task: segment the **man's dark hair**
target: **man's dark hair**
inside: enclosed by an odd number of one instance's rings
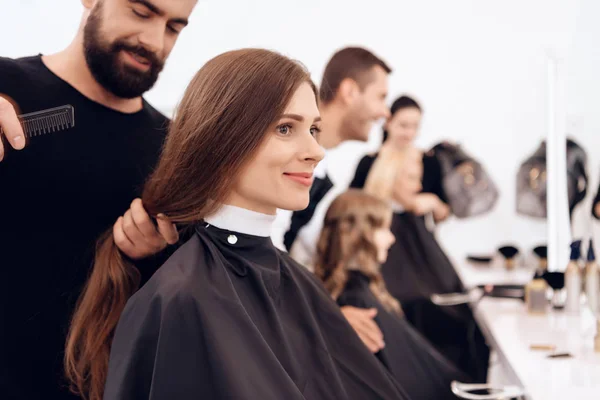
[[[386,63],[369,51],[363,48],[357,47],[347,47],[336,52],[332,57],[326,66],[320,88],[319,98],[323,105],[333,101],[341,83],[345,79],[349,78],[356,82],[362,90],[373,81],[372,69],[376,66],[383,68],[385,72],[389,74],[392,70]]]

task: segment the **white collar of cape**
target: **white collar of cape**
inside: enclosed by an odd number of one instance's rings
[[[205,218],[205,222],[218,228],[235,232],[254,236],[267,237],[271,236],[272,226],[276,218],[276,214],[272,215],[260,213],[236,206],[228,205],[222,205],[216,213]]]

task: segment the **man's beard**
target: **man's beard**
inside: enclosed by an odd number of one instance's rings
[[[100,31],[101,23],[101,8],[100,4],[91,11],[84,29],[84,50],[86,61],[91,72],[100,85],[117,97],[130,99],[138,97],[153,87],[164,64],[155,54],[140,46],[133,46],[119,40],[112,43],[107,43],[102,40]],[[144,58],[150,63],[148,70],[142,71],[124,64],[118,57],[123,50]]]

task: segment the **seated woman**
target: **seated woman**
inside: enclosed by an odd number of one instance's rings
[[[193,231],[190,237],[137,293],[137,269],[120,255],[110,234],[99,246],[93,271],[73,319],[67,349],[67,367],[76,389],[89,399],[245,399],[277,400],[310,399],[408,399],[399,385],[362,343],[315,276],[273,246],[269,234],[278,208],[297,210],[307,206],[313,170],[324,155],[315,138],[320,124],[315,87],[306,71],[299,64],[276,53],[256,48],[227,52],[209,61],[195,76],[186,91],[170,129],[158,166],[145,185],[142,201],[151,215],[167,218]]]
[[[433,152],[422,154],[413,145],[419,130],[422,113],[420,105],[409,96],[401,96],[391,106],[391,117],[385,126],[383,146],[376,155],[367,155],[360,161],[350,187],[360,188],[390,202],[394,210],[392,230],[398,242],[390,249],[389,263],[383,266],[383,274],[392,294],[403,302],[426,294],[461,291],[463,286],[453,267],[425,223],[425,216],[430,213],[436,222],[440,222],[447,218],[450,212],[442,184],[441,167]],[[403,171],[406,159],[419,157],[419,171]],[[400,263],[422,264],[413,268],[399,267]],[[414,185],[413,192],[407,192],[404,186],[410,185]],[[412,175],[407,180],[407,173]]]
[[[443,189],[441,166],[433,151],[422,155],[415,149],[413,144],[419,129],[422,113],[420,105],[410,97],[402,96],[391,105],[391,117],[385,124],[384,143],[378,154],[365,156],[359,163],[351,187],[360,188],[390,203],[394,211],[391,229],[397,240],[390,249],[388,259],[382,266],[382,274],[390,293],[402,303],[407,320],[448,358],[476,381],[485,382],[487,378],[489,350],[468,306],[439,307],[430,302],[431,294],[458,292],[464,291],[463,284],[450,261],[438,243],[432,231],[426,227],[425,215],[429,214],[438,222],[448,217],[450,209],[445,200],[446,196]],[[406,168],[411,158],[418,157],[419,168]]]
[[[400,304],[387,290],[380,269],[380,264],[385,262],[389,248],[395,240],[390,230],[392,211],[387,203],[362,191],[351,189],[334,200],[326,214],[323,228],[318,242],[315,274],[324,282],[327,289],[340,306],[350,305],[365,308],[376,308],[378,312],[375,320],[383,332],[386,344],[376,355],[391,372],[412,399],[456,399],[449,388],[453,380],[467,380],[464,374],[442,355],[404,319]]]

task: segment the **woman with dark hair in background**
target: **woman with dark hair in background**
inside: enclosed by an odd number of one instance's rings
[[[318,244],[315,272],[324,283],[328,291],[340,306],[349,305],[364,308],[376,308],[378,312],[375,320],[384,334],[386,346],[375,355],[391,372],[412,399],[428,400],[433,399],[456,399],[450,389],[452,380],[468,380],[463,373],[442,355],[405,320],[400,303],[388,292],[379,266],[386,260],[389,247],[394,243],[394,236],[390,230],[392,218],[392,209],[386,202],[362,191],[352,189],[336,198],[327,211]]]
[[[402,96],[395,101],[391,108],[392,115],[385,125],[384,143],[378,154],[366,155],[359,163],[351,187],[360,188],[390,203],[394,211],[391,229],[397,240],[390,249],[388,258],[382,267],[382,274],[391,294],[401,302],[407,319],[443,353],[474,380],[482,382],[486,381],[489,357],[489,350],[468,306],[439,307],[430,302],[431,294],[442,293],[464,292],[464,287],[453,266],[430,230],[426,226],[425,215],[430,214],[437,223],[447,218],[450,212],[442,184],[442,169],[433,149],[423,155],[412,146],[421,122],[422,110],[419,104],[409,96]],[[422,157],[421,168],[404,168],[405,162],[410,157]],[[405,190],[397,190],[400,186]]]
[[[205,399],[407,399],[393,377],[367,350],[315,276],[274,247],[269,236],[277,208],[297,210],[307,207],[313,170],[324,155],[315,138],[320,124],[315,88],[308,74],[299,64],[276,53],[256,48],[223,53],[203,66],[187,88],[169,133],[157,167],[147,182],[141,199],[151,216],[164,217],[192,231],[189,238],[137,293],[139,271],[119,253],[110,234],[99,245],[93,271],[74,314],[67,346],[66,367],[75,388],[89,399]]]

